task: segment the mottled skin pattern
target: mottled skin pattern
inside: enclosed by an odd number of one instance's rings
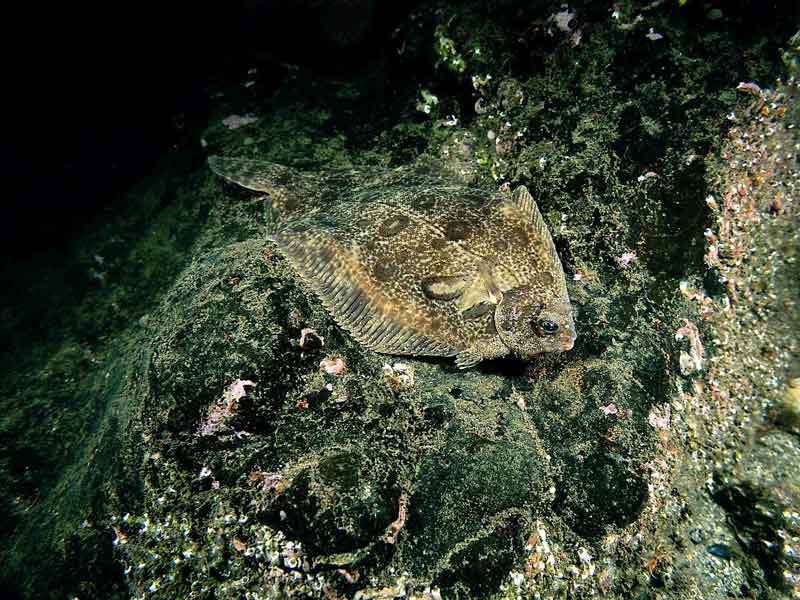
[[[514,353],[527,358],[539,353],[569,350],[575,341],[575,329],[562,266],[544,221],[527,189],[519,186],[513,194],[495,193],[453,184],[444,177],[421,167],[375,171],[334,171],[319,177],[300,173],[283,166],[247,160],[211,157],[208,162],[215,173],[244,187],[269,194],[268,212],[270,236],[298,273],[310,284],[335,319],[361,343],[379,352],[418,355],[457,356],[457,364],[464,369],[486,359]]]

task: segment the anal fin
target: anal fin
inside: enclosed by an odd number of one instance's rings
[[[481,362],[484,358],[482,354],[474,349],[468,349],[457,353],[455,362],[458,368],[463,370],[474,366]]]
[[[458,353],[447,341],[424,330],[424,321],[415,317],[419,311],[405,310],[381,291],[379,284],[372,279],[361,264],[354,252],[328,236],[317,232],[305,235],[295,232],[284,231],[274,236],[279,248],[299,274],[305,279],[334,319],[360,343],[371,349],[381,353],[438,356],[452,356]]]

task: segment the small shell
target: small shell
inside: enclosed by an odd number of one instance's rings
[[[393,388],[397,390],[411,388],[415,382],[414,368],[404,363],[397,362],[392,365],[384,364],[383,369],[384,380]]]

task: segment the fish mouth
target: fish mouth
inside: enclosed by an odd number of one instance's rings
[[[558,345],[560,351],[563,352],[571,350],[574,346],[576,335],[572,334],[573,335],[564,335],[559,338]]]

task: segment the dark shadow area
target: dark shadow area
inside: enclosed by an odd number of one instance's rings
[[[8,124],[3,137],[3,167],[7,198],[3,211],[2,252],[6,260],[14,260],[62,245],[118,194],[153,170],[159,160],[190,144],[199,147],[198,133],[205,125],[209,109],[207,87],[210,81],[244,81],[249,69],[258,68],[260,90],[266,98],[282,81],[289,65],[300,65],[326,78],[350,79],[372,61],[382,62],[392,29],[416,2],[381,3],[370,0],[347,2],[308,0],[290,3],[263,0],[222,5],[143,2],[121,8],[97,3],[48,6],[46,21],[35,14],[42,8],[24,7],[16,22],[37,26],[27,53],[14,62],[6,76],[13,84]]]

